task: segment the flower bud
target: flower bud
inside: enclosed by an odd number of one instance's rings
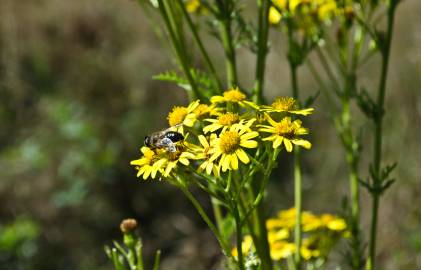
[[[136,220],[134,219],[125,219],[121,222],[120,227],[120,229],[124,234],[133,232],[137,227],[138,225]]]

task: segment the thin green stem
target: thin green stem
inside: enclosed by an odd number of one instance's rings
[[[229,244],[225,242],[219,231],[210,219],[200,204],[193,195],[188,189],[187,187],[182,186],[178,185],[183,192],[191,202],[199,213],[202,218],[206,223],[213,233],[217,239],[223,251],[226,256],[231,258],[232,256],[231,255],[230,248]]]
[[[316,51],[317,54],[323,67],[325,70],[328,77],[334,85],[334,92],[339,96],[340,96],[339,92],[340,86],[339,82],[337,81],[336,77],[333,72],[326,58],[320,48],[317,48]]]
[[[223,87],[221,82],[217,74],[213,64],[206,50],[194,24],[189,14],[186,9],[184,4],[182,0],[178,0],[178,3],[182,11],[184,16],[191,31],[194,39],[197,44],[205,62],[205,64],[207,68],[213,79],[214,86],[217,93],[221,93]]]
[[[300,151],[298,147],[294,147],[294,202],[296,214],[296,218],[294,230],[294,236],[295,248],[296,252],[294,254],[295,269],[300,270],[301,268],[301,247],[302,237],[301,224],[302,202],[302,177],[301,172]],[[288,49],[289,51],[288,56],[289,63],[291,80],[292,92],[293,98],[300,104],[299,93],[297,73],[297,64],[291,56],[295,53],[293,51],[297,49],[294,42],[294,29],[293,25],[291,21],[289,21],[287,26],[288,28],[288,42],[289,46]]]
[[[302,219],[301,221],[302,205],[302,177],[301,170],[300,153],[300,149],[297,147],[295,147],[294,152],[294,201],[296,214],[296,218],[294,232],[294,240],[296,248],[296,251],[294,255],[295,264],[297,269],[301,269],[301,255],[300,253],[302,241],[302,231],[301,227]]]
[[[269,21],[269,14],[270,0],[259,0],[258,3],[259,16],[258,31],[258,47],[256,69],[256,79],[254,88],[253,93],[253,101],[258,104],[262,103],[263,97],[264,81],[265,69],[266,57],[268,50],[268,43]]]
[[[242,248],[242,239],[243,241],[242,232],[242,227],[241,220],[239,212],[237,203],[235,202],[233,202],[233,214],[235,222],[236,228],[236,242],[238,258],[238,262],[239,268],[240,270],[244,270],[244,262]]]
[[[193,78],[186,56],[180,43],[179,37],[177,35],[173,25],[175,21],[173,11],[167,7],[167,2],[162,0],[158,0],[159,5],[159,9],[164,20],[166,26],[178,60],[187,79],[191,87],[190,100],[196,99],[197,98],[201,98],[202,96],[197,87],[196,83]]]
[[[388,9],[388,17],[386,37],[383,44],[380,45],[382,56],[382,65],[377,100],[377,106],[378,116],[374,118],[375,123],[374,144],[374,150],[373,165],[375,174],[380,175],[381,168],[382,146],[382,125],[383,115],[386,86],[388,67],[389,65],[390,51],[393,33],[394,18],[396,7],[398,1],[392,0]],[[380,202],[379,200],[381,195],[379,192],[372,192],[372,214],[369,249],[369,269],[376,269],[376,238],[377,232],[378,210]],[[373,185],[377,186],[381,185],[381,183],[373,183]],[[381,181],[381,179],[372,179],[376,182]]]
[[[225,63],[226,61],[226,68],[227,84],[229,88],[238,86],[238,81],[236,63],[236,57],[235,48],[233,42],[232,32],[231,27],[231,20],[232,22],[231,15],[232,17],[231,10],[225,5],[229,4],[222,1],[218,2],[219,11],[223,18],[219,22],[219,28],[223,47],[225,52],[226,58]]]

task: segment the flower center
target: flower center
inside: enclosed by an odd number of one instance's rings
[[[274,102],[273,102],[271,106],[275,109],[277,110],[288,111],[295,109],[295,107],[296,103],[294,99],[290,97],[278,97],[280,98],[276,98]]]
[[[220,138],[220,143],[219,145],[222,152],[228,154],[233,152],[237,149],[238,149],[240,142],[240,137],[238,133],[234,131],[228,131],[224,133],[223,133]]]
[[[230,102],[238,102],[242,101],[246,99],[246,95],[240,91],[239,91],[238,88],[230,90],[224,92],[223,95],[226,100]]]
[[[186,107],[179,106],[175,106],[169,114],[167,118],[170,126],[174,126],[179,124],[183,122],[185,117],[186,116],[188,112]]]
[[[291,137],[294,135],[296,127],[292,124],[290,118],[284,118],[275,126],[276,132],[279,135],[286,137]]]
[[[205,104],[200,104],[193,112],[196,116],[196,118],[201,118],[208,113],[209,113],[209,106]]]
[[[224,126],[230,126],[235,123],[239,120],[239,118],[238,114],[233,113],[229,112],[219,116],[218,119],[219,124],[220,124]]]

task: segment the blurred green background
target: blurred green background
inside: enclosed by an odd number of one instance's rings
[[[167,126],[166,115],[173,105],[184,105],[187,101],[183,91],[172,85],[152,80],[152,75],[172,69],[174,65],[167,44],[162,44],[152,28],[156,24],[149,22],[135,0],[0,0],[0,269],[112,269],[101,247],[120,237],[118,226],[122,218],[131,217],[138,219],[149,263],[154,251],[159,248],[163,251],[162,269],[218,269],[219,251],[215,240],[193,208],[180,192],[163,181],[142,181],[136,178],[134,169],[129,166],[129,161],[137,158],[145,134]],[[378,240],[379,269],[421,269],[421,186],[420,182],[421,170],[421,120],[421,16],[421,1],[405,0],[398,9],[387,92],[384,142],[385,162],[398,161],[397,182],[385,195],[381,205]],[[316,114],[306,120],[311,129],[312,150],[304,153],[304,207],[317,213],[324,212],[340,213],[342,199],[347,193],[347,181],[342,148],[329,118],[329,108],[321,96],[315,103]],[[288,67],[285,56],[285,41],[279,32],[272,31],[272,51],[268,58],[267,99],[290,93]],[[269,206],[272,213],[292,206],[293,199],[290,156],[285,155],[270,185]],[[241,84],[250,88],[254,70],[254,56],[244,48],[238,52]],[[371,154],[370,123],[354,108],[358,126],[364,129],[364,154],[360,169],[366,175]],[[373,59],[361,73],[360,82],[369,88],[377,83],[378,59]],[[300,81],[305,97],[319,90],[305,67],[300,70]],[[206,45],[217,59],[222,60],[222,50],[212,36],[205,36]],[[364,225],[368,227],[370,199],[363,190],[362,203]],[[202,203],[209,209],[208,197],[196,191]],[[219,70],[223,70],[223,62],[218,61]]]

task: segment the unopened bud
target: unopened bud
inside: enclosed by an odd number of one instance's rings
[[[124,234],[133,232],[137,227],[138,225],[136,220],[134,219],[125,219],[121,222],[120,227],[120,229]]]

